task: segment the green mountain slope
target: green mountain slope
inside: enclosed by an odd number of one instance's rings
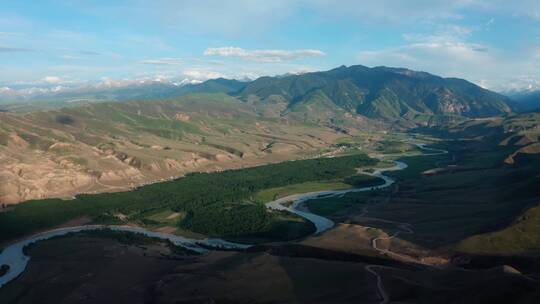
[[[300,104],[313,101],[313,95],[316,91],[320,99],[327,99],[348,113],[361,115],[376,119],[393,120],[408,120],[415,123],[428,124],[432,117],[442,116],[453,117],[485,117],[499,115],[511,112],[510,100],[502,95],[483,89],[471,83],[461,79],[439,77],[423,72],[417,72],[405,69],[382,67],[370,68],[359,65],[348,67],[343,66],[329,71],[279,77],[262,77],[248,84],[238,95],[244,100],[251,101],[257,100],[262,101],[279,98],[287,103],[288,108],[294,108]]]
[[[535,91],[515,92],[509,92],[508,94],[516,104],[520,110],[527,111],[540,111],[540,90],[533,90]]]

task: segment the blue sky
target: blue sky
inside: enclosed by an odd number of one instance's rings
[[[212,0],[184,1],[162,0],[144,1],[20,0],[3,2],[0,11],[0,86],[13,88],[37,86],[73,86],[97,82],[126,83],[143,79],[156,79],[166,81],[198,81],[218,77],[241,78],[329,69],[337,66],[359,64],[370,66],[383,65],[405,67],[450,77],[460,77],[498,91],[540,86],[540,1],[464,0],[449,1],[429,0],[380,0],[376,1],[350,0],[252,0],[222,1]]]

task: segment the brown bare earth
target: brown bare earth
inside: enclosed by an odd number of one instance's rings
[[[377,229],[353,224],[338,224],[336,227],[321,235],[311,236],[301,242],[302,244],[327,249],[350,252],[351,253],[367,255],[376,255],[377,252],[372,248],[371,241],[374,238],[380,236],[384,233]]]
[[[170,178],[175,178],[196,171],[214,171],[249,167],[258,165],[278,162],[302,157],[302,153],[314,152],[329,145],[332,140],[332,135],[325,140],[313,140],[307,137],[304,145],[288,151],[280,150],[260,150],[256,147],[246,147],[246,156],[240,157],[229,154],[218,153],[212,156],[182,151],[181,147],[169,153],[177,153],[174,159],[162,159],[158,156],[153,160],[151,155],[147,155],[150,159],[141,163],[141,167],[134,167],[106,154],[96,151],[91,153],[73,152],[90,161],[90,165],[76,165],[69,160],[59,159],[53,154],[17,149],[0,151],[3,155],[0,159],[0,202],[9,204],[32,199],[40,199],[54,197],[69,198],[78,193],[92,193],[122,191],[128,190],[134,187]]]
[[[226,96],[219,95],[211,97],[187,97],[173,101],[134,102],[117,104],[97,104],[71,109],[35,112],[26,114],[0,113],[0,204],[11,204],[26,200],[56,197],[61,198],[70,198],[79,193],[90,193],[124,191],[145,184],[182,176],[190,172],[215,171],[247,167],[312,156],[327,149],[341,134],[328,127],[308,126],[293,119],[275,117],[259,118],[255,107]]]

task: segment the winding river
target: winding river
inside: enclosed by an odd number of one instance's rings
[[[212,238],[202,239],[192,239],[176,235],[152,231],[143,228],[130,226],[85,225],[55,229],[39,233],[5,247],[0,253],[0,265],[6,265],[10,267],[5,274],[0,277],[0,288],[20,275],[26,268],[31,258],[24,253],[25,247],[34,243],[56,237],[78,232],[105,229],[142,234],[146,236],[169,241],[175,245],[200,253],[208,252],[208,248],[247,249],[253,245],[240,244]],[[360,171],[360,173],[384,179],[383,185],[332,191],[322,191],[291,195],[265,204],[268,209],[288,211],[304,218],[312,222],[316,229],[315,234],[319,234],[333,227],[335,223],[329,219],[300,209],[300,205],[307,200],[324,197],[338,197],[348,193],[370,191],[385,188],[393,184],[396,180],[383,174],[384,172],[402,170],[407,168],[407,164],[400,161],[394,161],[394,166],[377,170],[373,172]],[[414,144],[422,150],[432,152],[422,154],[422,156],[444,154],[448,151],[430,148],[422,144]],[[382,155],[377,158],[382,159]]]
[[[319,234],[333,227],[335,223],[329,219],[312,213],[308,211],[303,211],[298,207],[304,202],[312,199],[332,197],[339,197],[349,193],[370,191],[382,189],[388,187],[396,181],[392,178],[383,174],[384,172],[404,170],[409,166],[405,163],[400,161],[394,161],[394,166],[391,167],[378,169],[372,173],[364,171],[360,171],[362,174],[380,178],[384,180],[382,185],[349,189],[330,191],[320,191],[300,194],[296,194],[284,197],[271,202],[266,203],[266,207],[270,209],[287,211],[300,216],[312,222],[316,228],[315,234]],[[449,151],[432,148],[428,148],[425,144],[417,143],[412,143],[419,148],[430,153],[421,154],[421,156],[429,156],[445,154]],[[383,156],[374,156],[382,161]],[[293,203],[288,206],[286,204],[291,202]]]

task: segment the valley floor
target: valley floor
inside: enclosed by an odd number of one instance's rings
[[[521,168],[482,165],[478,158],[486,156],[470,150],[469,145],[440,142],[437,147],[449,150],[449,154],[413,157],[395,156],[409,165],[408,169],[387,174],[398,181],[394,186],[376,191],[349,193],[339,196],[311,198],[298,207],[332,220],[336,226],[319,234],[290,241],[264,242],[244,250],[228,251],[215,251],[202,255],[187,253],[160,241],[114,239],[88,234],[61,237],[41,242],[27,249],[32,258],[27,270],[16,280],[0,289],[0,298],[7,303],[96,303],[113,302],[148,303],[307,303],[536,303],[540,297],[540,262],[534,252],[537,243],[521,239],[518,247],[507,248],[499,238],[497,256],[490,256],[481,250],[483,233],[507,227],[526,210],[540,201],[529,180],[515,177]],[[254,203],[285,196],[298,191],[318,190],[325,186],[337,189],[345,186],[333,180],[331,183],[303,184],[265,189],[251,199]],[[522,224],[529,219],[536,218],[534,210],[521,218],[513,230],[502,230],[500,238],[525,228],[533,235],[537,234],[536,226]],[[153,219],[172,219],[172,213],[154,215]],[[491,156],[487,163],[500,156]]]

